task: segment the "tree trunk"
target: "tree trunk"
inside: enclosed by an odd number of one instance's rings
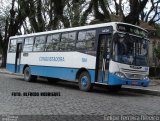
[[[5,34],[3,40],[1,40],[2,52],[2,67],[5,67],[6,66],[7,54],[9,39],[10,36],[16,36],[14,35],[18,33],[18,31],[23,23],[24,19],[25,21],[26,15],[26,14],[21,12],[24,10],[24,6],[25,2],[19,1],[20,3],[17,4],[20,5],[20,9],[17,10],[19,11],[16,11],[14,10],[15,0],[12,0],[12,6],[10,10],[10,14],[9,18],[6,19],[5,28]]]
[[[7,35],[8,31],[8,19],[6,19],[5,28],[5,36],[1,43],[3,45],[2,48],[2,62],[1,67],[6,67],[7,53],[8,45],[9,39]]]
[[[128,14],[125,18],[124,16],[124,22],[134,24],[138,24],[139,22],[139,16],[141,12],[142,12],[148,1],[149,0],[138,1],[140,0],[129,0],[130,6],[130,11],[129,16]]]

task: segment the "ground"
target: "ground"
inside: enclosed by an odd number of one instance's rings
[[[0,113],[2,116],[7,114],[10,115],[52,115],[59,116],[57,115],[70,116],[78,115],[76,116],[87,115],[91,117],[88,117],[97,120],[98,116],[103,116],[113,115],[111,116],[118,115],[144,115],[142,116],[151,115],[160,115],[160,97],[156,96],[146,95],[137,93],[133,93],[125,91],[121,91],[117,93],[112,93],[107,90],[106,87],[95,87],[92,92],[86,92],[80,91],[77,85],[73,83],[71,83],[60,81],[56,84],[50,84],[45,80],[41,80],[41,79],[34,83],[26,82],[23,80],[23,76],[19,76],[6,74],[0,74]],[[39,92],[37,93],[46,92],[59,92],[61,96],[15,96],[11,95],[15,92],[20,92],[21,94],[31,92]]]

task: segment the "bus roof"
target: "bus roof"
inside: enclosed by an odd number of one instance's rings
[[[27,37],[35,36],[49,34],[57,33],[62,32],[74,31],[78,30],[82,30],[96,28],[109,26],[113,26],[113,29],[116,30],[115,25],[118,24],[124,24],[137,27],[137,28],[142,29],[142,30],[148,32],[144,29],[142,28],[141,27],[126,23],[120,22],[107,22],[109,23],[105,23],[90,25],[83,26],[68,28],[56,30],[47,31],[34,33],[21,35],[11,36],[10,39],[22,38]]]

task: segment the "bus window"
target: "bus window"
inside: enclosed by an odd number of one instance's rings
[[[95,38],[96,30],[91,30],[87,31],[83,31],[79,32],[78,37],[78,42],[76,44],[76,48],[79,50],[93,50],[95,43]]]
[[[16,52],[16,44],[17,40],[15,39],[14,39],[10,41],[9,52]]]
[[[87,31],[86,34],[86,40],[89,41],[95,41],[95,38],[96,30],[89,30],[91,31]]]
[[[147,40],[140,37],[135,36],[126,34],[127,35],[117,34],[114,35],[113,46],[113,60],[118,62],[121,63],[133,65],[140,66],[147,66],[147,49],[145,42],[146,44]]]
[[[28,37],[30,38],[25,38],[24,47],[23,48],[23,52],[31,52],[33,47],[33,42],[34,38],[32,37]]]
[[[45,36],[37,36],[35,39],[34,47],[33,51],[44,51],[45,47]]]
[[[76,37],[76,32],[72,32],[70,33],[69,33],[68,37],[69,41],[75,41]]]
[[[74,50],[75,46],[76,34],[76,32],[69,32],[71,33],[66,33],[62,34],[62,36],[60,44],[60,50],[66,50],[67,51]]]
[[[78,33],[78,41],[85,41],[86,31],[82,31]]]
[[[86,36],[86,44],[87,46],[86,45],[87,50],[93,50],[95,44],[95,40],[96,30],[89,30],[91,31],[87,31]]]
[[[68,33],[63,33],[61,38],[61,42],[67,42],[69,40]]]
[[[76,43],[76,48],[79,50],[86,50],[86,42],[85,41],[81,41]]]
[[[47,40],[46,47],[46,51],[53,51],[58,50],[59,46],[59,34],[54,34],[52,35],[48,35]]]

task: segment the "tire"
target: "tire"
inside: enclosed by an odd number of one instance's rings
[[[24,71],[24,80],[28,82],[35,82],[37,80],[37,76],[31,75],[31,72],[29,67],[26,67]]]
[[[78,77],[78,85],[80,90],[85,91],[90,91],[92,89],[91,80],[89,73],[87,71],[83,71],[83,73],[82,71]]]
[[[108,86],[108,90],[111,92],[117,92],[121,90],[122,86],[123,85],[115,85],[111,86]]]

